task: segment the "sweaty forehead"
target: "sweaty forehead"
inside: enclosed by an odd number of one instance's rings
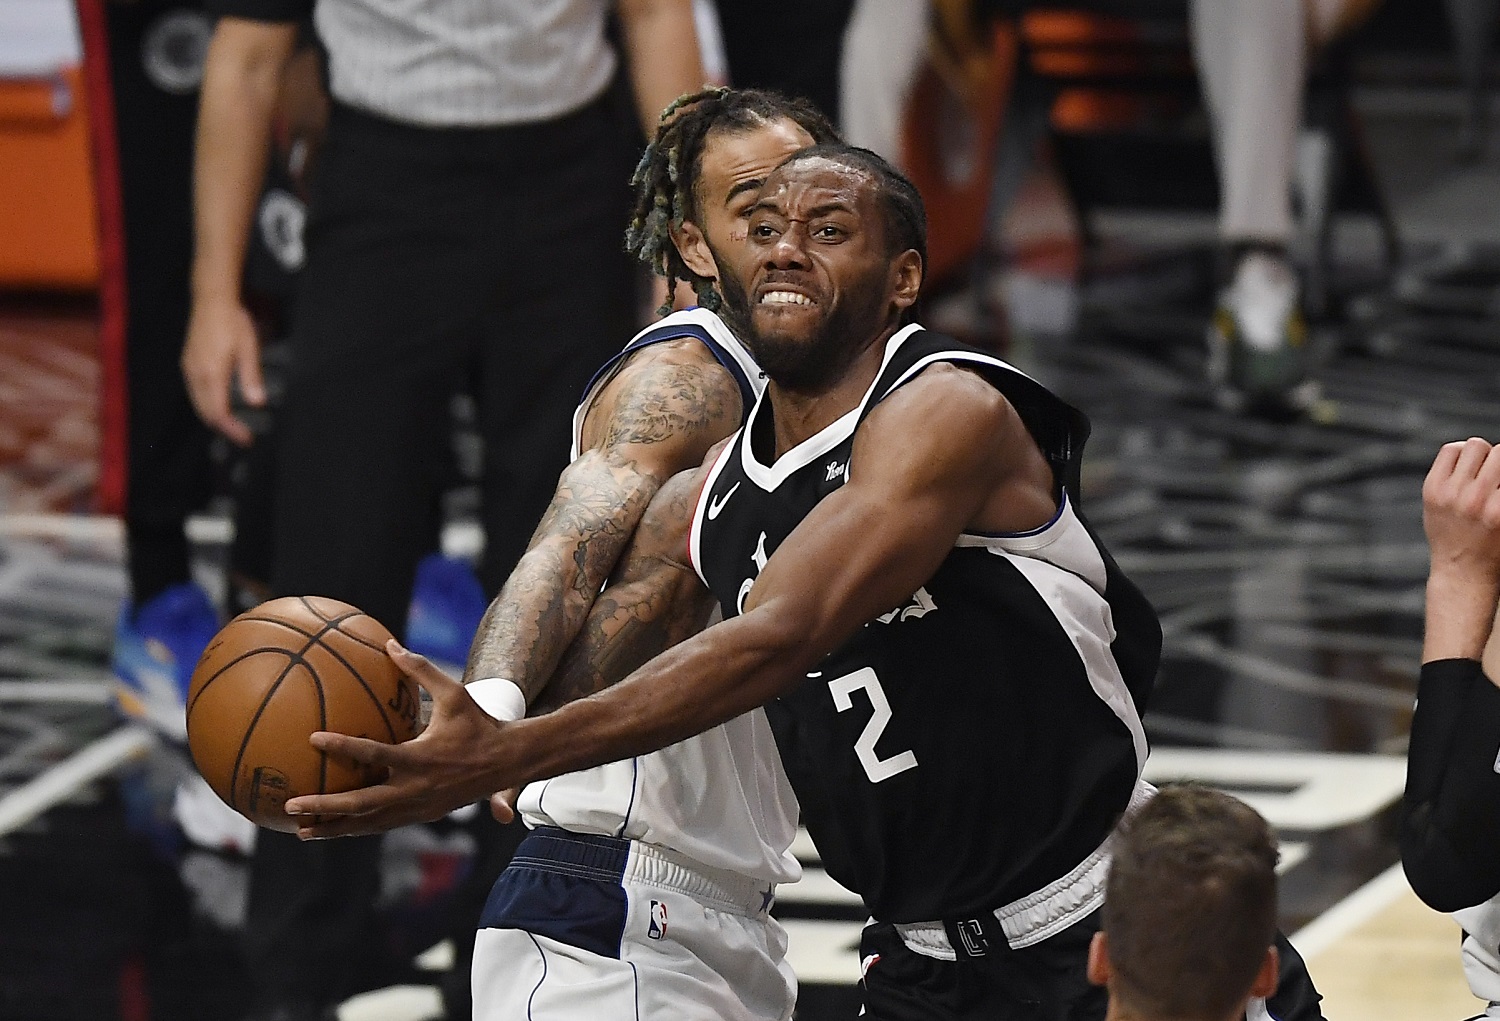
[[[773,200],[778,203],[822,205],[831,201],[839,201],[853,208],[872,200],[875,194],[876,181],[874,175],[863,168],[852,166],[824,156],[811,156],[794,160],[779,167],[766,179],[762,192],[763,200]]]

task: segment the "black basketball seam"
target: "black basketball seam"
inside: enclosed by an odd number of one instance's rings
[[[322,642],[323,636],[334,631],[368,649],[384,653],[383,649],[339,626],[343,622],[366,614],[358,610],[335,617],[325,617],[303,597],[298,597],[305,609],[324,624],[315,634],[286,621],[270,617],[246,616],[237,619],[278,625],[307,639],[301,650],[295,651],[269,646],[246,651],[216,671],[200,688],[185,712],[185,721],[206,688],[233,665],[261,652],[276,652],[291,658],[264,696],[243,734],[230,776],[230,803],[237,805],[238,782],[244,755],[258,722],[280,685],[294,667],[300,664],[306,667],[318,698],[320,730],[327,730],[326,698],[318,672],[306,658],[306,653],[315,645],[321,646],[342,665],[371,699],[393,743],[399,741],[381,701],[346,657],[335,648]],[[319,749],[319,793],[323,792],[326,787],[328,754]]]
[[[346,637],[371,651],[384,652],[383,647],[375,644],[354,633],[343,630],[339,625],[348,620],[362,616],[369,616],[361,611],[356,611],[336,618],[317,617],[325,625],[330,625]],[[314,632],[306,630],[295,623],[278,618],[257,616],[253,616],[248,613],[235,618],[235,620],[252,621],[277,625],[303,637],[314,638],[327,633],[330,628],[325,626]]]
[[[300,663],[306,667],[319,696],[321,709],[323,702],[320,679],[316,671],[306,659],[306,652],[315,645],[321,645],[321,636],[329,630],[326,626],[315,636],[305,636],[309,639],[299,651],[276,650],[293,657],[269,688],[244,732],[231,774],[231,804],[235,804],[237,788],[243,756],[260,717],[276,691],[292,669]],[[320,750],[320,777],[326,775],[326,753]],[[321,620],[326,620],[302,598],[305,607]],[[300,629],[292,628],[295,633],[302,633]],[[326,716],[320,721],[326,725]],[[323,793],[321,781],[319,793]]]
[[[231,773],[230,801],[232,805],[238,806],[237,792],[240,769],[246,749],[254,733],[256,725],[275,692],[291,670],[300,663],[306,664],[301,654],[292,653],[290,650],[277,649],[273,650],[292,657],[263,697],[259,706],[244,731]],[[309,671],[314,673],[309,665]]]
[[[364,647],[385,655],[385,649],[375,645],[355,634],[345,630],[339,625],[358,616],[369,616],[358,610],[336,617],[322,617],[317,608],[308,603],[308,597],[298,597],[308,611],[327,625],[317,636],[320,645],[322,637],[331,630]],[[323,648],[343,665],[370,698],[387,729],[391,744],[398,743],[398,739],[380,698],[365,682],[362,676],[342,654],[331,645],[323,644]]]
[[[359,684],[372,701],[386,727],[392,743],[398,743],[398,739],[385,711],[384,705],[379,696],[369,686],[351,664],[338,650],[331,646],[320,642],[325,650],[345,667],[348,672]],[[355,637],[335,626],[331,629],[346,637]],[[363,643],[368,648],[368,643]]]
[[[349,613],[334,617],[325,617],[308,601],[309,597],[303,596],[298,598],[306,609],[315,617],[357,643],[378,652],[384,652],[383,646],[377,646],[359,636],[349,632],[345,632],[339,625],[355,617],[368,615],[355,608]],[[328,628],[325,627],[319,634],[327,633]]]

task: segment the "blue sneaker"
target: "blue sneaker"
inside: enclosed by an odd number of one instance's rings
[[[488,603],[481,586],[471,567],[465,561],[433,553],[423,558],[418,565],[409,612],[405,642],[408,648],[438,663],[451,672],[461,673],[467,662],[469,651]]]
[[[117,624],[112,660],[116,681],[116,702],[122,713],[150,724],[169,739],[181,743],[186,741],[185,716],[187,690],[197,660],[220,628],[218,614],[205,592],[194,582],[185,582],[170,587],[137,608],[129,602],[123,607]]]

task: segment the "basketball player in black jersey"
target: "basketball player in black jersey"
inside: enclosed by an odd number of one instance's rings
[[[288,811],[326,816],[301,831],[309,838],[361,831],[361,819],[415,777],[441,775],[476,794],[647,751],[765,704],[807,822],[830,874],[862,895],[875,919],[863,942],[867,1014],[876,1018],[1103,1018],[1105,997],[1084,976],[1116,821],[1150,793],[1138,780],[1146,749],[1138,713],[1156,670],[1161,635],[1153,611],[1091,534],[1074,507],[1085,419],[1034,381],[995,358],[904,322],[920,291],[926,225],[915,189],[873,153],[823,146],[793,156],[767,180],[744,246],[714,253],[729,310],[771,382],[743,429],[694,476],[663,486],[615,587],[625,593],[594,607],[617,618],[609,656],[572,657],[600,675],[655,650],[631,647],[631,632],[709,587],[727,619],[646,663],[623,682],[543,717],[508,725],[476,717],[461,689],[394,647],[392,654],[432,692],[438,713],[471,718],[466,740],[385,746],[336,735],[315,736],[319,748],[391,769],[390,788],[291,800]],[[1304,977],[1279,992],[1294,1003],[1275,1018],[1317,1018],[1316,995]]]

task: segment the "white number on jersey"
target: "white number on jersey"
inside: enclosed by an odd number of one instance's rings
[[[855,743],[855,752],[872,783],[879,783],[918,765],[913,751],[907,750],[884,759],[878,757],[875,746],[892,716],[892,711],[878,677],[872,668],[866,667],[829,682],[829,686],[837,711],[843,712],[853,707],[852,693],[862,688],[866,691],[872,707],[872,717]]]

